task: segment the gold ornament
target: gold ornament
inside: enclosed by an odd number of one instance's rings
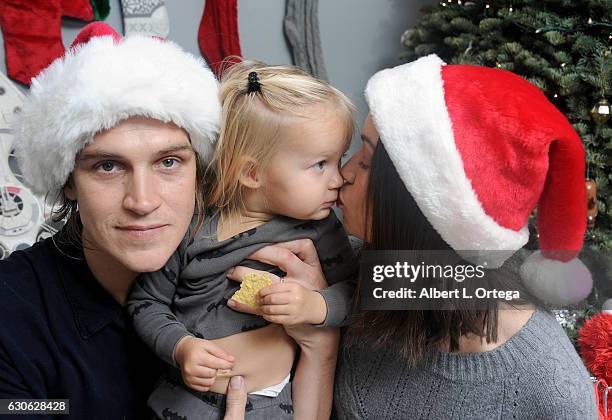
[[[610,114],[612,110],[609,102],[605,98],[601,98],[593,107],[590,112],[593,120],[598,124],[605,124],[608,120],[610,118]]]
[[[598,213],[597,194],[597,190],[595,181],[587,178],[586,183],[587,207],[587,226],[590,230],[594,227],[596,218]]]

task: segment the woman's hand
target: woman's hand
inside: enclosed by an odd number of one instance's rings
[[[287,274],[282,280],[276,275],[265,272],[268,277],[272,279],[273,284],[262,289],[259,293],[259,306],[253,307],[232,300],[228,300],[228,306],[233,309],[242,312],[260,315],[270,322],[286,325],[294,325],[302,323],[318,324],[324,322],[327,312],[327,307],[325,301],[321,295],[314,291],[328,287],[322,271],[316,250],[311,240],[303,239],[268,246],[252,254],[249,258],[281,268]],[[260,271],[238,266],[228,272],[227,277],[238,282],[248,273],[264,273]]]
[[[249,259],[258,261],[278,267],[286,273],[284,280],[290,280],[296,282],[309,289],[314,290],[320,290],[327,287],[327,282],[323,274],[319,260],[318,255],[313,243],[310,239],[301,239],[267,246],[255,252],[249,256]],[[239,281],[247,274],[251,272],[259,272],[242,266],[237,266],[226,275],[232,280]],[[278,277],[269,273],[268,274],[272,279],[278,281]]]
[[[303,352],[314,352],[323,359],[328,358],[332,358],[335,360],[339,343],[340,333],[340,329],[335,327],[319,327],[304,324],[300,325],[284,325],[284,329],[289,336],[295,340]]]

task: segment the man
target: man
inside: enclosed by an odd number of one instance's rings
[[[25,178],[35,192],[45,194],[59,206],[58,215],[67,217],[67,224],[60,233],[0,262],[0,399],[69,399],[70,418],[128,419],[149,418],[145,403],[162,364],[137,338],[122,306],[138,273],[161,268],[185,235],[194,213],[202,210],[199,177],[203,164],[207,161],[217,135],[219,122],[218,83],[204,63],[168,41],[134,36],[123,39],[106,24],[94,23],[83,29],[68,52],[35,77],[16,127],[17,155]],[[229,402],[242,401],[245,381],[237,377]],[[240,410],[227,413],[241,418],[245,406],[234,404]]]

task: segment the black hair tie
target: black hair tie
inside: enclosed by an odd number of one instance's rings
[[[248,88],[247,93],[258,92],[256,93],[261,93],[261,84],[260,84],[258,76],[256,72],[250,72],[248,76]]]

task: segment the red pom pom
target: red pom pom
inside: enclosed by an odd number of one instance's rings
[[[108,36],[112,36],[115,42],[120,42],[121,38],[120,34],[113,28],[107,24],[102,22],[94,22],[85,26],[79,33],[72,43],[70,48],[74,48],[79,45],[89,42],[92,38],[97,37]]]
[[[580,348],[580,353],[586,365],[589,369],[597,378],[605,380],[609,386],[612,385],[612,314],[601,312],[585,322],[584,326],[579,330],[580,336],[578,340]]]
[[[599,379],[604,381],[608,386],[612,386],[612,314],[601,312],[596,315],[587,321],[579,331],[580,336],[578,340],[581,356],[591,373]],[[609,395],[608,406],[611,414],[612,410],[612,395]],[[595,385],[596,392],[601,393],[598,398],[603,399],[603,394],[600,387]],[[603,414],[603,400],[600,400],[600,409]]]

